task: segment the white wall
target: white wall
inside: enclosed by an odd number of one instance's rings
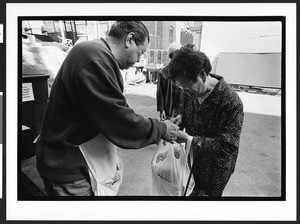
[[[177,21],[175,22],[176,26],[175,24],[176,28],[175,30],[176,34],[176,40],[175,38],[174,42],[180,42],[180,37],[181,31],[185,29],[185,24],[181,21]]]
[[[253,53],[219,53],[216,65],[212,72],[213,73],[223,76],[228,83],[233,84],[246,85],[251,86],[275,88],[281,88],[281,53],[265,53],[261,54]]]
[[[282,27],[281,22],[204,22],[203,25],[201,45],[200,50],[207,54],[211,61],[216,57],[218,53],[223,52],[251,53],[281,53],[281,33]]]

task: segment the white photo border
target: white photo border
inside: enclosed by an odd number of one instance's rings
[[[6,77],[6,95],[8,100],[6,104],[6,204],[6,220],[144,220],[174,220],[178,221],[189,220],[194,221],[219,220],[234,220],[295,221],[297,217],[296,205],[297,201],[296,190],[296,80],[296,3],[212,3],[191,3],[187,4],[179,3],[108,3],[90,4],[72,3],[49,3],[45,4],[39,3],[6,3]],[[286,157],[286,201],[281,201],[156,201],[17,201],[17,194],[17,140],[18,114],[18,21],[18,16],[134,16],[140,16],[264,16],[284,16],[286,20],[286,100]]]

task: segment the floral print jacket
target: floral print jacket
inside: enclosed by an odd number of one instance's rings
[[[243,108],[243,103],[236,92],[229,84],[225,82],[223,77],[213,74],[209,74],[213,77],[219,80],[209,96],[200,104],[197,98],[194,98],[185,93],[180,112],[182,116],[182,123],[181,128],[185,128],[188,134],[194,136],[194,161],[195,165],[193,173],[196,184],[196,188],[204,190],[207,195],[212,196],[221,196],[226,185],[230,177],[234,170],[238,154],[240,137],[241,133],[244,115]]]

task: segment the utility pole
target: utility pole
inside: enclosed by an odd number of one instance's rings
[[[60,25],[61,33],[62,39],[62,43],[65,43],[65,36],[62,22],[61,20],[59,21]]]
[[[75,38],[76,36],[75,40],[74,45],[75,43],[78,39],[76,26],[76,22],[74,19],[73,24],[74,22],[74,26]]]

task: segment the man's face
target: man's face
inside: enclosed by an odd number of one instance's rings
[[[123,68],[124,69],[128,69],[128,68],[133,66],[136,62],[139,62],[141,55],[143,55],[145,52],[148,46],[148,40],[146,39],[143,44],[137,45],[135,41],[132,39],[130,39],[126,41],[126,48],[124,52],[123,59],[123,63],[122,61],[121,65]]]

